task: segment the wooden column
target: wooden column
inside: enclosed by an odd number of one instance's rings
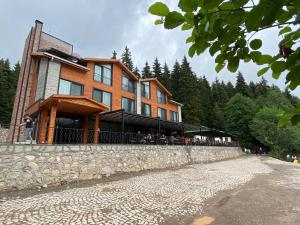
[[[45,143],[46,139],[47,128],[48,118],[49,117],[48,114],[49,113],[48,110],[42,109],[41,114],[40,122],[39,126],[38,135],[38,143],[43,144]]]
[[[99,133],[98,129],[99,131],[99,114],[95,115],[94,132],[94,140],[93,138],[94,144],[98,144]]]
[[[88,128],[89,118],[88,116],[84,116],[83,125],[83,144],[87,144],[88,142]]]
[[[56,115],[57,109],[57,105],[52,105],[50,113],[50,118],[48,132],[48,140],[47,138],[48,144],[53,144],[54,135],[55,127]]]

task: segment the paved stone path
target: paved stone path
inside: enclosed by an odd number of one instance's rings
[[[143,175],[108,183],[102,183],[89,187],[69,189],[61,191],[35,195],[21,199],[0,199],[0,224],[72,224],[129,225],[139,224],[147,225],[170,224],[185,224],[184,218],[193,218],[200,214],[203,209],[204,203],[207,199],[214,196],[219,191],[233,189],[245,183],[253,178],[255,174],[264,173],[269,173],[273,170],[258,158],[252,157],[246,157],[238,159],[207,164],[192,165],[182,169],[148,173]]]

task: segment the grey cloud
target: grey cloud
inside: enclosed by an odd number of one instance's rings
[[[135,64],[141,69],[147,59],[151,64],[155,57],[158,56],[161,62],[167,62],[171,67],[177,58],[180,62],[182,57],[187,54],[189,45],[185,44],[185,40],[188,36],[189,32],[183,32],[179,29],[171,30],[165,30],[160,26],[154,26],[153,24],[155,17],[148,14],[147,10],[149,6],[155,0],[63,0],[65,1],[57,0],[21,0],[17,1],[7,0],[2,0],[0,11],[0,25],[1,29],[0,44],[0,57],[9,58],[13,63],[21,59],[25,38],[29,30],[35,19],[38,19],[44,22],[44,31],[48,32],[61,38],[73,44],[76,52],[83,56],[96,57],[111,57],[113,50],[116,50],[120,55],[125,45],[128,45],[133,54]],[[207,52],[202,55],[189,60],[195,72],[199,75],[206,75],[211,82],[216,78],[223,80],[235,82],[236,76],[232,74],[224,69],[220,74],[216,74],[214,70],[215,64],[213,59]],[[277,50],[277,44],[280,39],[277,35],[275,31],[271,30],[259,35],[264,40],[263,51],[274,54]],[[249,63],[242,63],[239,69],[244,75],[247,81],[258,81],[256,74],[259,67]],[[283,88],[285,87],[283,76],[278,80],[274,80],[269,73],[265,77],[271,85],[273,83]],[[176,8],[176,1],[172,0],[165,1],[172,9]],[[300,96],[300,87],[292,93]]]

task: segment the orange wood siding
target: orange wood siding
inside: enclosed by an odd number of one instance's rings
[[[113,71],[112,80],[112,86],[110,86],[94,80],[94,63],[89,61],[87,66],[90,70],[88,72],[84,72],[67,65],[62,64],[61,71],[61,78],[64,79],[79,83],[84,85],[84,96],[92,99],[93,95],[93,90],[94,88],[109,92],[112,94],[112,110],[116,110],[121,109],[121,103],[122,96],[128,98],[135,100],[135,94],[128,92],[122,90],[122,68],[117,64],[113,64],[112,71]]]
[[[151,116],[153,117],[157,117],[157,110],[158,106],[160,108],[166,109],[167,116],[167,120],[170,120],[170,110],[177,112],[177,106],[175,103],[171,103],[168,96],[166,96],[166,104],[159,103],[157,100],[157,91],[158,85],[153,81],[149,81],[150,83],[150,92],[151,96],[150,99],[149,99],[142,97],[142,103],[145,103],[151,105]]]

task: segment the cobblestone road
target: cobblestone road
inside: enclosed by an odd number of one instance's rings
[[[258,158],[251,157],[200,165],[193,165],[182,169],[148,173],[143,175],[108,183],[101,183],[90,187],[69,189],[61,191],[36,195],[22,199],[6,200],[0,200],[0,224],[69,224],[130,225],[139,224],[147,225],[170,224],[177,224],[184,217],[192,217],[200,214],[205,200],[215,195],[218,191],[232,189],[238,187],[251,179],[255,174],[271,172],[271,168],[261,162]]]

